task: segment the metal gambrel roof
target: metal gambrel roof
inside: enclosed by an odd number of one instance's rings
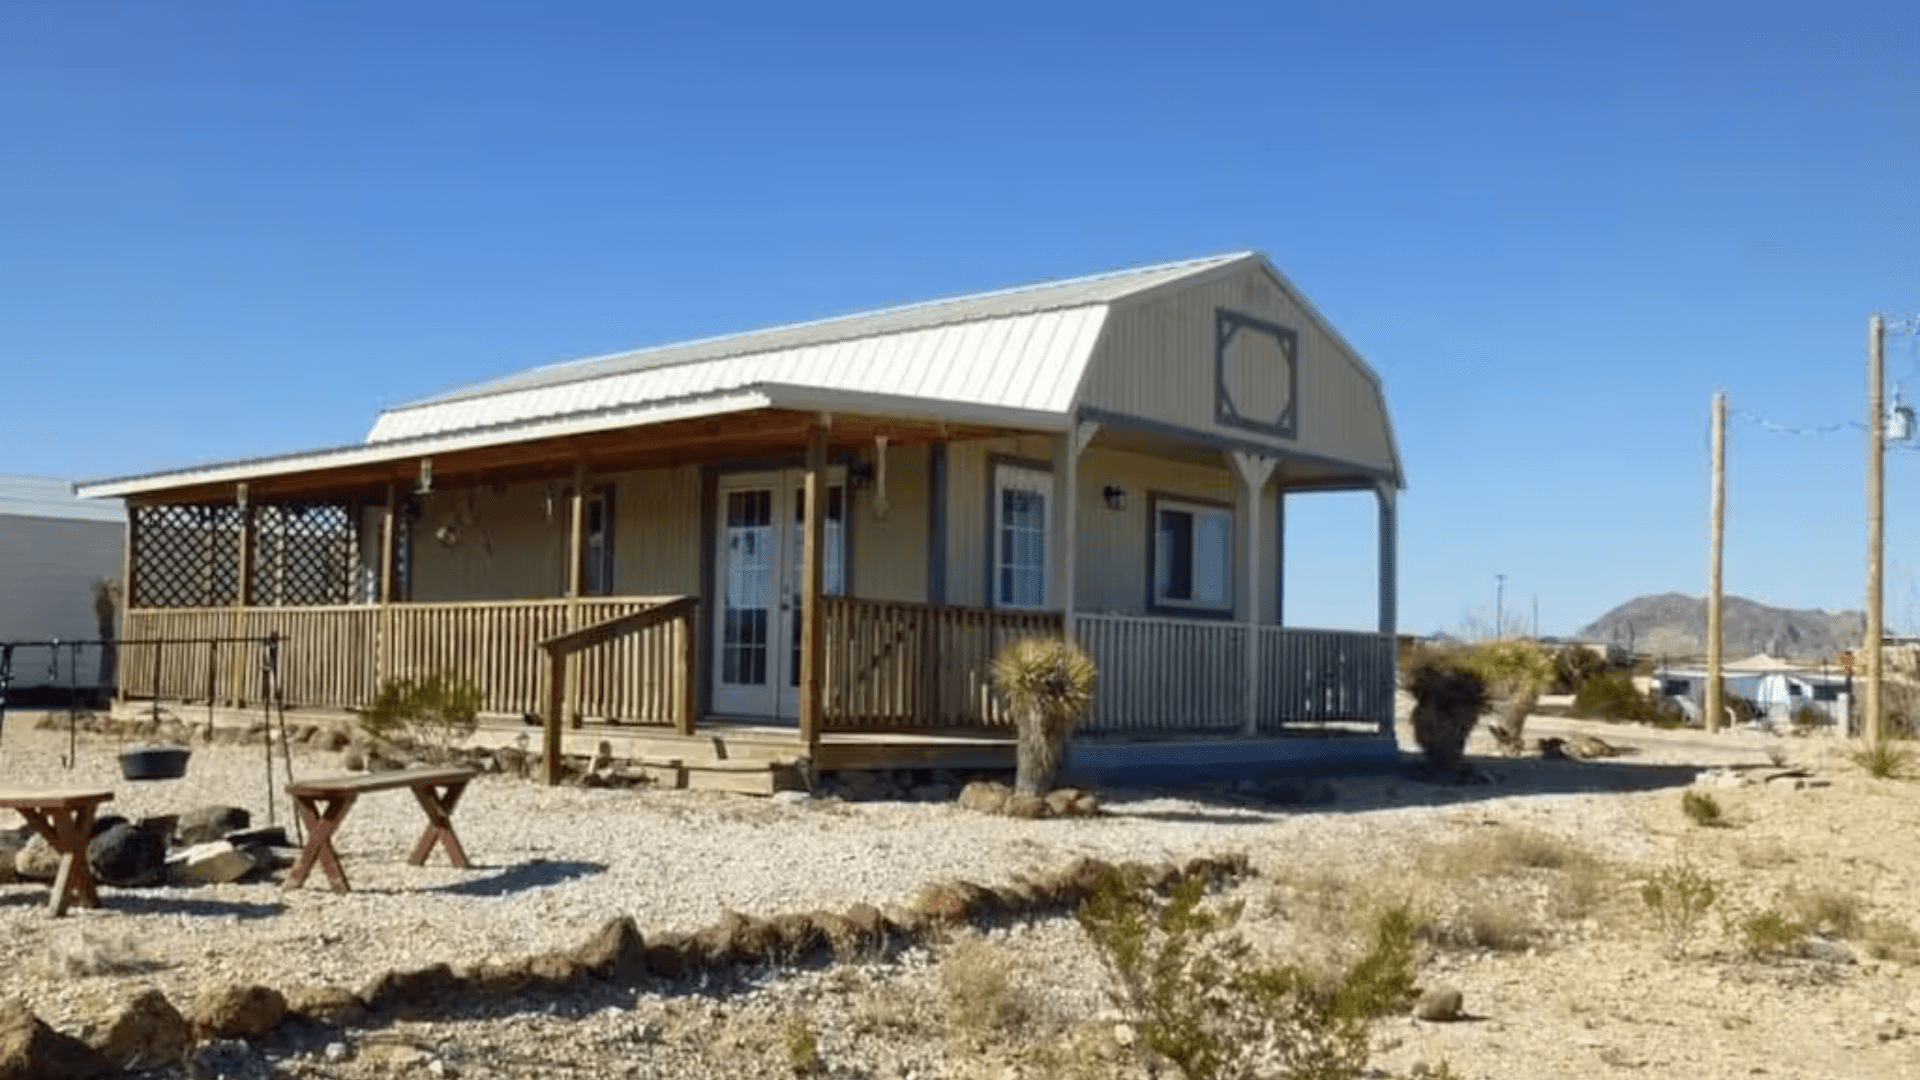
[[[542,367],[383,412],[367,438],[369,443],[527,424],[772,382],[839,392],[915,398],[966,405],[1062,413],[1069,408],[1104,322],[1108,303],[1259,257],[1237,253],[978,294]]]

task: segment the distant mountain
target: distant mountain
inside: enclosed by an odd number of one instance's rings
[[[1858,611],[1791,610],[1772,607],[1731,594],[1722,598],[1723,652],[1729,661],[1759,653],[1803,659],[1831,658],[1843,651],[1858,648],[1864,638],[1865,616]],[[1578,632],[1578,638],[1629,647],[1642,654],[1689,656],[1705,654],[1706,599],[1670,593],[1635,598],[1613,609]]]

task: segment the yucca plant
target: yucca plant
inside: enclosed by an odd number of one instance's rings
[[[992,661],[992,676],[1012,712],[1018,734],[1016,792],[1043,797],[1052,787],[1059,770],[1068,735],[1092,706],[1097,672],[1092,658],[1071,642],[1058,638],[1024,638],[1008,644]]]
[[[1403,672],[1403,685],[1415,700],[1411,719],[1415,737],[1434,772],[1457,774],[1462,768],[1466,743],[1489,699],[1485,679],[1468,661],[1448,651],[1432,651],[1416,656]]]

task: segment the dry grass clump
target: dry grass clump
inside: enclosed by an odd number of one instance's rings
[[[1858,942],[1868,955],[1876,959],[1908,964],[1920,964],[1920,932],[1909,924],[1890,918],[1879,917],[1868,919],[1861,929]]]
[[[1483,830],[1424,851],[1417,861],[1429,892],[1424,934],[1432,943],[1446,947],[1517,951],[1540,945],[1552,936],[1554,922],[1570,922],[1591,916],[1607,902],[1614,877],[1602,861],[1577,843],[1539,830],[1501,826]]]
[[[1683,793],[1681,804],[1684,815],[1698,827],[1726,827],[1728,823],[1723,810],[1718,801],[1710,793],[1689,789]]]
[[[78,977],[107,975],[118,976],[140,974],[155,970],[163,965],[147,956],[137,940],[130,934],[111,934],[82,931],[73,938],[51,944],[46,957],[47,968],[65,977]]]
[[[1865,901],[1861,896],[1829,885],[1811,888],[1789,887],[1784,896],[1784,901],[1798,921],[1808,929],[1823,935],[1852,939],[1858,936],[1865,924]]]
[[[939,974],[948,1023],[954,1036],[973,1041],[990,1041],[1031,1021],[1036,1013],[1033,998],[1017,979],[1018,957],[1005,947],[993,945],[974,936],[961,939],[940,961]]]

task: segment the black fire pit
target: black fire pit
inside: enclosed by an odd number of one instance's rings
[[[184,747],[164,746],[147,746],[130,748],[120,753],[121,770],[124,778],[130,781],[173,779],[184,775],[190,750]]]

